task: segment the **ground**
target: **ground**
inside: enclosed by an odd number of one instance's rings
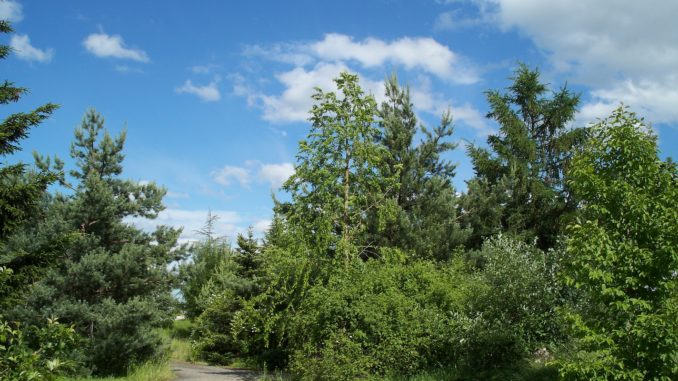
[[[228,369],[214,366],[200,365],[183,362],[173,361],[171,365],[173,371],[177,377],[175,381],[254,381],[259,378],[257,373],[248,370]]]

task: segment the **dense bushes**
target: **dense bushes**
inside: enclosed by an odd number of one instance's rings
[[[51,381],[62,375],[70,374],[81,370],[82,352],[80,348],[82,341],[73,328],[64,325],[53,319],[49,319],[41,326],[31,326],[23,327],[18,324],[11,324],[0,320],[0,379],[6,381],[35,381],[40,380]]]
[[[443,264],[407,258],[396,250],[385,250],[381,259],[350,262],[347,267],[336,262],[311,258],[272,247],[263,253],[266,290],[250,299],[236,298],[228,290],[214,298],[198,320],[198,346],[207,360],[227,361],[235,356],[252,357],[268,367],[287,367],[302,380],[346,380],[378,374],[405,375],[443,366],[456,368],[460,373],[472,369],[504,368],[531,357],[533,352],[562,337],[559,320],[554,312],[560,302],[558,285],[553,283],[553,265],[544,253],[529,245],[504,237],[498,237],[487,242],[475,256],[483,258],[482,269],[461,258]]]

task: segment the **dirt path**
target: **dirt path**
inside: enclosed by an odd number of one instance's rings
[[[176,375],[175,381],[256,381],[258,377],[257,373],[252,371],[229,369],[212,366],[192,364],[190,363],[173,361],[171,364],[171,368]]]

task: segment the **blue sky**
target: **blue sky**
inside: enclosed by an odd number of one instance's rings
[[[394,71],[411,89],[416,111],[422,123],[435,126],[442,112],[450,108],[456,123],[455,139],[462,144],[448,158],[459,164],[456,185],[462,190],[472,171],[463,149],[465,142],[483,143],[496,126],[484,117],[488,110],[483,91],[505,88],[518,61],[540,69],[545,80],[556,88],[567,82],[570,88],[582,93],[582,104],[575,125],[584,125],[606,115],[622,101],[650,121],[659,136],[662,156],[678,156],[678,23],[678,2],[670,0],[646,2],[627,0],[592,1],[552,0],[394,1],[162,1],[0,1],[0,17],[13,21],[16,34],[1,37],[3,43],[12,45],[16,52],[2,63],[4,77],[31,90],[17,105],[4,106],[4,112],[24,111],[49,101],[62,106],[48,121],[32,131],[15,160],[31,161],[31,151],[67,158],[74,130],[88,108],[94,107],[105,117],[107,128],[114,133],[127,128],[125,176],[139,181],[154,181],[167,187],[166,209],[156,222],[136,222],[147,228],[157,223],[185,226],[184,239],[194,238],[209,209],[220,216],[219,233],[230,237],[251,225],[261,233],[271,217],[271,193],[293,172],[297,142],[308,132],[307,114],[314,85],[332,90],[332,79],[343,69],[361,74],[363,87],[381,99],[383,78]]]

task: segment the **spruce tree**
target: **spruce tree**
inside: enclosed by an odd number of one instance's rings
[[[463,203],[464,225],[474,230],[469,240],[469,247],[479,247],[484,238],[502,232],[507,232],[528,241],[536,239],[539,248],[549,248],[553,246],[564,225],[563,217],[575,209],[576,204],[563,180],[563,174],[572,155],[585,136],[585,129],[579,128],[569,129],[569,123],[573,121],[579,100],[579,95],[571,93],[565,86],[547,98],[548,86],[541,82],[539,72],[521,64],[515,72],[513,83],[504,94],[494,89],[486,93],[490,109],[487,117],[495,120],[499,125],[499,133],[488,137],[488,149],[469,144],[468,150],[476,176],[468,182],[468,191]]]

